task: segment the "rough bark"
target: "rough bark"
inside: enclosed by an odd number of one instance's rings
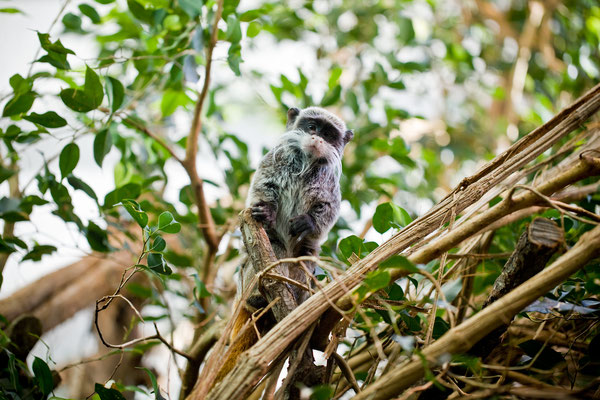
[[[240,215],[241,231],[246,250],[250,260],[250,264],[254,269],[256,274],[262,274],[266,269],[277,261],[277,259],[272,249],[267,235],[261,224],[257,222],[252,218],[250,209],[245,209]],[[272,310],[275,318],[278,322],[284,319],[297,305],[289,286],[285,282],[267,277],[261,277],[259,284],[260,289],[265,295],[269,303],[278,298],[281,299],[273,305]],[[286,276],[285,267],[283,264],[279,264],[269,270],[277,275]]]
[[[497,327],[510,321],[515,314],[586,265],[592,259],[600,255],[600,226],[583,234],[575,246],[559,258],[547,268],[493,303],[471,318],[445,333],[442,337],[422,351],[431,366],[435,366],[441,355],[463,353],[467,351],[482,338]],[[368,399],[373,400],[387,399],[396,395],[419,379],[424,376],[424,368],[421,358],[415,358],[393,369],[363,391],[354,398],[358,400]]]

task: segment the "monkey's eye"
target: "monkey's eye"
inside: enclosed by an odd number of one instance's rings
[[[311,131],[315,131],[316,129],[316,125],[314,124],[310,124],[309,123],[308,128]]]
[[[324,210],[325,206],[325,203],[319,202],[321,203],[317,203],[314,207],[315,211],[319,212]]]

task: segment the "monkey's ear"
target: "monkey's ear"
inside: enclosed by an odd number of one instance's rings
[[[301,111],[297,108],[293,107],[287,111],[287,118],[288,116],[287,124],[286,124],[289,128],[294,123],[296,119],[300,112]]]
[[[345,143],[347,143],[353,138],[354,134],[355,133],[351,130],[347,130],[345,133],[344,137]]]

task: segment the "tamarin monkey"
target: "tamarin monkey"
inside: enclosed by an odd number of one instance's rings
[[[247,204],[251,209],[253,218],[263,225],[275,254],[278,259],[318,254],[322,242],[338,218],[341,198],[339,182],[342,167],[341,160],[345,145],[353,138],[353,133],[340,118],[322,108],[310,107],[305,109],[291,108],[287,113],[286,131],[275,146],[262,159],[251,183]],[[234,343],[229,356],[218,374],[217,382],[233,367],[239,355],[257,340],[254,329],[247,330],[246,338],[234,338],[253,312],[267,305],[266,299],[254,288],[234,326],[232,336]],[[242,267],[238,289],[238,297],[245,291],[255,272],[248,260]],[[292,264],[287,272],[288,277],[310,286],[304,272],[299,266]],[[294,285],[288,285],[298,305],[308,298],[310,294]],[[314,273],[314,265],[306,263],[310,272]]]

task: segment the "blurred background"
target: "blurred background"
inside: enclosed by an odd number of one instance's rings
[[[143,278],[128,289],[147,323],[140,325],[126,305],[107,318],[115,343],[154,334],[152,320],[177,348],[186,349],[203,321],[227,317],[236,287],[232,277],[240,261],[236,214],[243,208],[250,178],[261,156],[285,129],[286,108],[320,105],[339,115],[356,134],[343,156],[342,215],[321,253],[336,258],[339,239],[353,234],[380,244],[397,230],[374,229],[370,221],[378,204],[392,201],[414,218],[426,212],[466,176],[548,119],[596,83],[600,72],[600,8],[594,0],[544,1],[509,0],[429,1],[354,0],[269,2],[265,1],[226,1],[214,51],[211,81],[203,112],[197,167],[214,220],[223,237],[214,256],[219,269],[212,277],[203,270],[209,250],[198,227],[198,209],[190,191],[190,179],[181,164],[143,131],[151,130],[183,158],[197,97],[206,76],[206,55],[215,8],[215,1],[122,0],[112,1],[0,0],[1,61],[0,66],[0,106],[5,107],[2,129],[0,203],[5,238],[15,237],[24,243],[3,243],[1,298],[7,303],[16,292],[59,268],[90,263],[67,279],[58,277],[51,305],[29,309],[42,321],[43,336],[27,359],[29,366],[37,356],[55,370],[66,368],[57,395],[78,398],[93,394],[93,383],[115,379],[143,399],[152,387],[144,370],[128,382],[118,371],[126,370],[127,360],[117,369],[120,351],[101,362],[68,365],[109,353],[92,329],[94,300],[115,290],[121,273],[111,272],[116,281],[89,275],[99,260],[111,260],[122,268],[135,265],[143,238],[130,213],[113,205],[124,199],[135,198],[153,222],[166,210],[182,225],[180,233],[168,235],[163,257],[176,273]],[[160,344],[126,353],[157,376],[159,385],[171,399],[179,396],[184,359]],[[67,88],[87,88],[86,64],[104,81],[102,105],[86,112],[62,100],[59,93]],[[57,112],[66,124],[21,120],[18,113],[6,113],[7,103],[34,90],[36,99],[25,112]],[[70,53],[44,43],[39,34],[49,33],[52,45],[58,40]],[[81,305],[55,298],[58,293],[81,299]],[[74,156],[62,153],[69,143],[76,143],[78,157]],[[17,74],[30,81],[28,90],[11,78]],[[82,285],[83,276],[93,281]]]

